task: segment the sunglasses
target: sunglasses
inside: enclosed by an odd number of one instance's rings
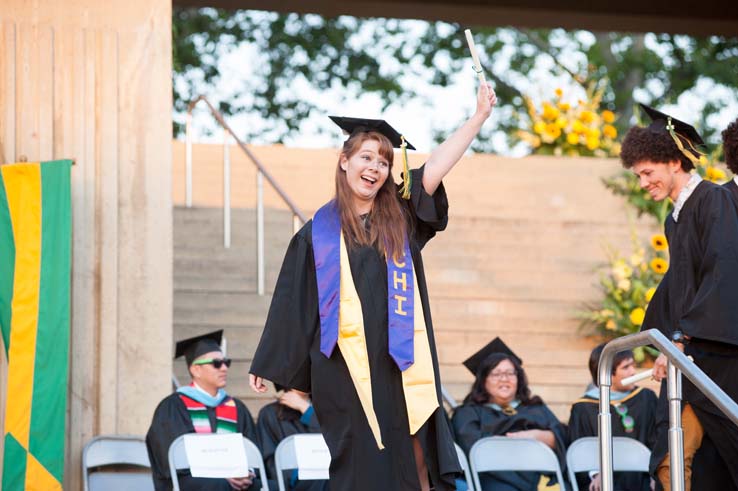
[[[224,365],[229,368],[233,360],[229,358],[218,359],[206,358],[208,359],[197,360],[192,363],[194,365],[201,365],[212,364],[215,369],[220,369]]]

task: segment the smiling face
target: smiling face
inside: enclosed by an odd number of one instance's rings
[[[660,163],[649,161],[644,161],[633,164],[632,170],[639,180],[640,187],[647,191],[654,201],[662,201],[668,197],[675,201],[689,176],[682,168],[681,163],[677,161],[666,163]]]
[[[382,155],[380,143],[372,138],[363,141],[359,149],[350,156],[342,155],[340,159],[340,167],[345,173],[347,183],[352,195],[356,209],[359,214],[368,213],[371,209],[372,205],[377,194],[389,176],[390,170],[390,163],[386,157]]]
[[[513,401],[516,395],[518,386],[518,379],[516,369],[512,362],[507,359],[502,359],[489,373],[485,381],[485,388],[490,397],[489,402],[503,406]]]

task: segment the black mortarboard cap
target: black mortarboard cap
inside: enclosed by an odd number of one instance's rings
[[[395,148],[400,148],[402,143],[402,135],[397,131],[384,120],[377,119],[357,118],[349,117],[329,116],[329,118],[343,130],[346,134],[351,135],[357,132],[375,131],[387,137]],[[407,149],[412,150],[416,148],[405,139]]]
[[[522,361],[499,337],[495,337],[492,341],[463,362],[463,365],[475,376],[477,376],[477,372],[481,364],[491,355],[497,353],[501,353],[506,354],[513,358],[522,366]]]
[[[648,127],[651,131],[672,135],[669,124],[671,124],[673,132],[681,139],[684,149],[689,152],[697,158],[702,154],[695,148],[706,145],[702,138],[694,127],[673,117],[644,104],[639,104],[652,121]]]
[[[187,365],[190,366],[194,360],[206,353],[214,351],[221,351],[220,343],[221,344],[223,329],[215,331],[176,342],[175,353],[175,359],[184,355]]]

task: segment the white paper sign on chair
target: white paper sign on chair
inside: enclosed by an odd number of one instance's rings
[[[243,443],[243,438],[242,434],[211,434],[205,435],[191,434],[185,435],[184,440],[185,451],[190,467],[190,472],[193,477],[216,478],[224,478],[243,477],[249,474],[247,458]]]
[[[298,479],[303,480],[310,480],[329,479],[329,468],[331,459],[329,450],[322,435],[314,434],[297,434],[294,439],[295,450],[298,469]]]

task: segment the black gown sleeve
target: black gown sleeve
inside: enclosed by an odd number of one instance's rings
[[[477,410],[471,405],[462,405],[456,409],[452,417],[451,421],[456,441],[463,450],[468,455],[471,448],[483,435],[481,418]]]
[[[175,395],[164,398],[155,410],[151,425],[146,436],[146,444],[152,471],[155,491],[170,491],[172,487],[169,471],[168,456],[168,449],[172,442],[181,434],[195,432],[190,420],[183,417],[187,415],[184,406]]]
[[[409,212],[413,221],[413,233],[415,242],[420,249],[439,231],[443,231],[448,223],[448,202],[443,183],[439,184],[433,195],[429,195],[425,190],[422,184],[424,166],[410,171],[412,176],[411,195],[409,201],[403,200],[409,208]]]
[[[735,297],[738,290],[738,217],[735,206],[728,192],[723,188],[715,188],[706,195],[698,211],[697,223],[702,225],[701,230],[697,231],[703,253],[697,274],[698,284],[694,299],[678,322],[681,331],[692,337],[731,344],[738,345],[738,304]]]
[[[587,404],[597,408],[597,404],[593,404],[585,402],[578,402],[573,405],[571,411],[568,426],[568,439],[570,443],[582,437],[596,436],[598,434],[597,429],[592,426],[592,420],[591,413],[592,409],[587,407]]]
[[[286,387],[299,389],[304,392],[310,392],[310,361],[309,352],[319,324],[317,287],[312,247],[309,243],[312,222],[308,222],[303,229],[294,236],[287,250],[276,285],[264,330],[249,372]]]

